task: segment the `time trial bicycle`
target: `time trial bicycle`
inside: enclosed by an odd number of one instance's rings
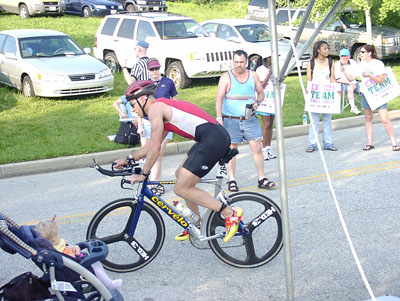
[[[150,187],[160,184],[165,185],[173,185],[177,181],[151,181],[147,179],[137,184],[137,190],[133,189],[129,179],[123,177],[135,174],[141,174],[141,167],[132,159],[128,160],[128,165],[123,169],[114,169],[113,164],[110,170],[104,169],[95,162],[95,168],[102,174],[113,177],[121,175],[121,188],[134,190],[133,198],[124,198],[113,201],[101,208],[94,216],[90,222],[87,232],[87,239],[99,239],[105,242],[110,250],[107,257],[102,263],[106,269],[116,272],[130,272],[142,268],[151,262],[159,253],[165,240],[165,225],[160,210],[183,228],[189,231],[191,244],[195,247],[201,249],[211,248],[217,257],[227,264],[240,268],[251,268],[258,267],[267,263],[277,256],[282,247],[282,229],[281,210],[272,200],[261,194],[253,192],[238,192],[227,196],[221,188],[223,175],[227,173],[226,164],[237,152],[220,160],[220,168],[215,179],[201,179],[199,183],[207,183],[215,185],[215,197],[222,202],[237,206],[243,209],[243,219],[235,236],[227,244],[223,240],[225,233],[225,224],[224,217],[217,212],[207,209],[203,215],[200,230],[196,227],[177,210],[174,205],[169,203],[151,191]]]

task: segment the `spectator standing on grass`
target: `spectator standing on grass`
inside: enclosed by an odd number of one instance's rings
[[[375,47],[371,45],[364,45],[360,52],[361,60],[359,67],[361,75],[364,79],[367,78],[377,83],[381,84],[385,82],[386,73],[384,63],[378,59],[377,59]],[[367,145],[363,149],[364,151],[368,151],[374,148],[373,139],[373,113],[363,93],[362,98],[361,105],[365,113],[365,123],[367,138]],[[383,124],[392,144],[392,151],[400,151],[400,148],[397,144],[394,132],[394,130],[388,115],[387,104],[385,104],[377,108],[380,119]]]
[[[224,126],[231,138],[231,148],[237,148],[239,144],[244,140],[248,141],[253,154],[253,159],[256,167],[258,179],[258,188],[268,189],[274,187],[275,183],[264,177],[264,160],[262,152],[262,133],[260,124],[254,112],[249,119],[245,119],[246,105],[251,104],[255,112],[258,106],[264,98],[264,92],[259,78],[256,72],[246,69],[247,63],[247,52],[238,49],[234,54],[233,59],[233,70],[224,73],[221,77],[219,81],[216,99],[216,118],[219,123]],[[239,189],[235,178],[236,158],[234,157],[228,164],[229,181],[227,182],[229,191],[238,191]],[[254,99],[256,93],[258,98]]]
[[[336,81],[341,84],[341,90],[343,93],[347,93],[347,97],[351,108],[351,112],[355,114],[359,114],[361,113],[355,104],[354,95],[360,91],[360,87],[356,79],[359,75],[358,65],[356,61],[350,58],[350,52],[347,48],[340,49],[339,56],[340,57],[339,61],[335,62],[335,67],[334,72]]]
[[[313,47],[313,55],[312,59],[307,66],[307,81],[323,84],[335,83],[334,66],[332,63],[332,59],[328,57],[329,47],[326,41],[317,41]],[[338,150],[334,145],[332,139],[332,114],[322,114],[323,126],[323,147],[325,150],[336,151]],[[308,143],[306,152],[310,153],[317,150],[317,138],[314,134],[311,123],[313,123],[317,133],[319,132],[319,127],[320,113],[311,113],[312,120],[309,127]]]
[[[135,55],[138,60],[133,66],[130,72],[130,74],[126,66],[123,69],[124,78],[128,85],[130,85],[135,82],[145,80],[150,80],[151,78],[147,65],[149,59],[147,56],[147,50],[149,47],[149,43],[143,40],[139,40],[135,48]],[[146,143],[143,120],[140,116],[137,120],[137,126],[138,128],[137,133],[141,136],[141,141],[142,147]],[[129,110],[132,110],[131,106]]]
[[[161,76],[160,70],[161,66],[159,62],[156,58],[150,58],[147,63],[147,68],[149,71],[151,76],[151,80],[157,83],[157,88],[154,96],[156,99],[161,98],[173,99],[176,100],[177,98],[177,91],[173,81],[167,77]],[[164,140],[163,140],[157,161],[156,161],[151,170],[150,179],[153,181],[161,180],[162,159],[168,140],[171,140],[173,136],[171,131],[169,132]],[[151,124],[148,119],[149,118],[144,118],[143,121],[144,134],[144,138],[142,141],[142,146],[146,145],[150,141],[151,128]],[[160,195],[165,193],[165,189],[163,185],[160,184],[155,187],[151,187],[154,194]]]
[[[262,142],[263,146],[262,150],[264,158],[264,160],[268,160],[276,158],[276,155],[272,152],[271,148],[271,144],[275,114],[260,112],[258,110],[257,115],[261,115],[262,123],[262,132],[263,140]],[[263,64],[256,69],[256,72],[260,79],[263,89],[265,89],[270,81],[272,73],[271,60],[271,55],[263,59]]]

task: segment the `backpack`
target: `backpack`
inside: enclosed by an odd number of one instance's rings
[[[132,123],[120,122],[120,127],[118,131],[114,140],[116,143],[123,144],[135,145],[139,143],[140,141],[140,136],[137,132],[137,127]]]
[[[51,295],[48,289],[50,284],[43,281],[38,277],[30,272],[27,272],[14,278],[6,284],[0,288],[0,299],[4,298],[4,300],[14,301],[27,301],[39,299],[43,299],[51,297]]]
[[[329,58],[328,56],[329,70],[329,77],[331,77],[331,76],[333,61],[330,56]],[[311,73],[311,77],[312,77],[313,71],[315,64],[315,60],[314,58],[310,60]]]

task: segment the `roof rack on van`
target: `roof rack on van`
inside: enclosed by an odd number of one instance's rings
[[[136,16],[140,16],[150,18],[154,18],[158,16],[173,16],[188,17],[180,14],[168,12],[151,12],[147,11],[143,12],[134,12],[124,11],[120,11],[115,14],[119,15],[117,14],[122,14]]]

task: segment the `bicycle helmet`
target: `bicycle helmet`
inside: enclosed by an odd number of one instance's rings
[[[156,83],[150,80],[144,80],[142,81],[137,81],[130,85],[127,89],[125,93],[126,99],[129,101],[133,99],[138,99],[140,96],[145,95],[154,95],[157,87]]]

